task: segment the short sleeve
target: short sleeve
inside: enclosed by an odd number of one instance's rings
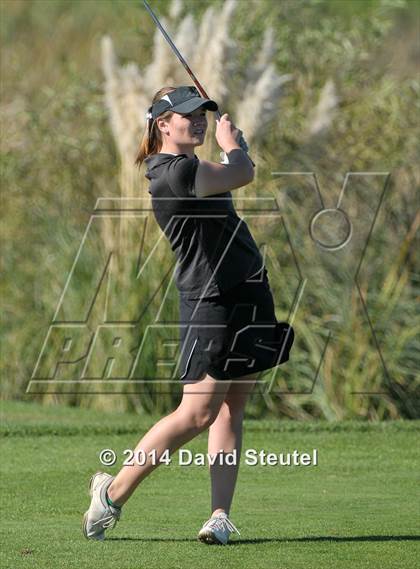
[[[199,161],[198,157],[190,158],[184,154],[176,156],[173,160],[170,161],[167,170],[167,181],[173,193],[178,197],[196,197],[195,190],[195,179]]]

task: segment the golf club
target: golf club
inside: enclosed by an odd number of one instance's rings
[[[201,95],[207,99],[211,99],[207,93],[193,72],[184,58],[179,51],[166,31],[161,24],[159,20],[146,0],[143,0],[144,5],[155,23],[163,35],[178,59],[182,64],[196,86]],[[238,143],[245,152],[248,152],[248,146],[242,134]],[[228,158],[225,152],[220,152],[222,158],[223,156],[223,163],[228,163]],[[216,119],[220,120],[221,116],[220,112],[216,110]],[[251,161],[254,167],[256,166],[252,160]]]

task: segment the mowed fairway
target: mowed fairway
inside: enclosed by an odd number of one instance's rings
[[[198,568],[279,569],[356,569],[417,568],[420,555],[419,490],[418,485],[420,466],[418,452],[420,422],[367,423],[303,423],[271,421],[245,421],[243,451],[251,448],[278,453],[296,450],[303,452],[318,448],[319,466],[312,467],[248,466],[242,461],[231,516],[242,535],[234,534],[228,547],[208,546],[196,540],[197,532],[211,511],[208,466],[179,466],[176,452],[170,466],[162,465],[145,480],[124,508],[121,521],[103,543],[86,541],[81,532],[81,518],[89,503],[87,488],[90,475],[99,469],[116,474],[121,463],[123,450],[132,447],[156,418],[106,414],[57,406],[44,408],[30,403],[3,403],[1,478],[2,506],[2,567],[17,569],[23,568],[178,569]],[[98,456],[102,448],[113,448],[119,456],[117,465],[107,469],[101,466]],[[206,452],[206,432],[184,447],[194,452]]]

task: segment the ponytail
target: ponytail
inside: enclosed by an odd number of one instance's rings
[[[157,125],[156,120],[150,117],[148,117],[146,121],[146,127],[138,149],[137,155],[134,164],[140,168],[145,158],[152,154],[158,153],[162,146],[163,141],[161,132]],[[153,96],[152,104],[161,99],[166,94],[174,90],[174,87],[163,87]],[[173,113],[172,111],[167,111],[159,115],[159,118],[170,119]],[[148,110],[148,115],[151,111],[151,106]]]

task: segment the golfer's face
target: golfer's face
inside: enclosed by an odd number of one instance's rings
[[[181,144],[186,144],[199,145],[203,144],[207,128],[207,124],[206,109],[199,108],[189,114],[182,115],[174,113],[169,124],[170,131],[170,135],[174,142]]]

